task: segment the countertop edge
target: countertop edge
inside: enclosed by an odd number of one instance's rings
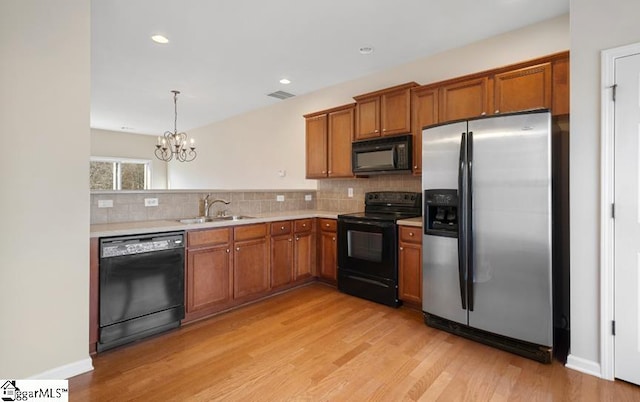
[[[90,238],[121,236],[162,232],[180,231],[208,229],[262,223],[286,220],[290,220],[310,218],[319,218],[336,219],[341,212],[322,211],[310,210],[304,210],[302,211],[285,211],[273,213],[257,214],[252,214],[256,217],[233,221],[210,222],[195,224],[185,224],[181,223],[177,220],[162,220],[131,222],[104,224],[94,224],[90,226]]]
[[[414,218],[405,219],[399,220],[398,219],[397,224],[401,226],[405,226],[422,227],[422,217],[416,217]]]

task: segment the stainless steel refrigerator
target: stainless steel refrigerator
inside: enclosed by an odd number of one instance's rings
[[[423,234],[423,311],[427,325],[446,330],[544,362],[550,361],[553,342],[552,268],[551,117],[547,110],[494,116],[430,127],[422,131]]]

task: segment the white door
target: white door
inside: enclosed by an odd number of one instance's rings
[[[615,338],[615,377],[640,385],[640,53],[630,56],[618,58],[615,63],[616,98],[615,103],[615,270]]]

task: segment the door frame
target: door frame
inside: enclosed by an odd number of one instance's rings
[[[614,169],[615,157],[614,139],[615,135],[615,104],[613,100],[613,86],[615,82],[615,63],[617,59],[640,53],[640,43],[627,45],[601,51],[601,184],[600,223],[601,227],[600,256],[600,289],[601,293],[600,308],[600,354],[601,358],[600,367],[602,379],[614,380],[615,372],[614,338],[611,325],[614,318],[614,303],[615,293],[614,272],[615,268],[614,257],[615,228],[612,213],[612,205],[614,201],[614,193],[615,173]]]

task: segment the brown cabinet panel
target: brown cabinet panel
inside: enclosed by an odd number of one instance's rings
[[[197,247],[210,246],[220,244],[226,244],[230,242],[231,238],[231,232],[229,228],[225,228],[221,229],[214,229],[195,231],[191,231],[187,232],[187,247]]]
[[[350,104],[324,111],[305,115],[306,123],[306,178],[352,177],[351,164],[351,143],[354,137],[354,112],[355,104]]]
[[[399,89],[401,90],[392,91],[385,93],[381,96],[381,123],[382,135],[389,135],[402,134],[411,132],[411,98],[409,89]]]
[[[363,100],[357,102],[356,111],[356,128],[355,139],[360,140],[380,136],[380,97],[375,97]]]
[[[546,63],[497,74],[494,77],[494,114],[519,111],[538,108],[551,108],[552,76],[551,63]]]
[[[313,232],[304,232],[295,234],[294,253],[294,265],[295,269],[294,278],[296,280],[311,277],[314,269],[313,258],[315,255],[313,252],[315,245],[315,236]]]
[[[439,121],[442,122],[464,119],[486,115],[489,109],[488,84],[489,80],[487,76],[479,78],[456,82],[440,87],[439,112]]]
[[[266,224],[255,224],[253,225],[248,225],[238,226],[234,228],[234,239],[236,242],[245,240],[262,238],[266,237],[268,232]]]
[[[414,82],[411,82],[389,88],[354,97],[356,101],[356,119],[355,140],[359,140],[387,135],[403,134],[411,132],[411,102],[410,89],[418,85]]]
[[[420,244],[400,242],[399,249],[399,297],[403,302],[417,306],[421,306],[422,300],[422,265],[421,246]]]
[[[321,178],[327,176],[327,114],[306,118],[306,178]]]
[[[270,282],[269,279],[270,274],[269,269],[269,247],[267,238],[237,242],[235,244],[233,264],[234,291],[233,295],[235,299],[258,294],[268,291]]]
[[[312,230],[313,228],[313,219],[300,219],[294,221],[294,231],[295,233],[308,232]]]
[[[351,144],[353,140],[354,126],[354,107],[350,107],[345,109],[329,113],[328,118],[328,166],[327,177],[353,177],[351,159]]]
[[[280,221],[276,222],[272,222],[270,225],[270,232],[272,236],[286,234],[290,234],[292,230],[292,222],[290,221]]]
[[[322,278],[335,283],[337,279],[337,238],[336,234],[337,230],[337,220],[323,218],[318,221],[320,230],[319,235],[320,236],[318,248],[319,252],[319,271],[318,275]]]
[[[188,250],[187,257],[187,304],[186,308],[188,314],[201,310],[214,308],[218,305],[222,305],[229,302],[232,297],[231,255],[228,243],[227,245],[192,250]]]
[[[421,174],[422,170],[422,131],[423,127],[438,123],[438,87],[418,87],[412,89],[412,114],[413,140],[413,174]]]
[[[337,228],[337,221],[334,219],[319,218],[319,226],[320,230],[325,231],[327,231],[336,232]]]
[[[570,91],[570,79],[569,58],[561,59],[554,61],[552,66],[553,72],[553,92],[552,111],[552,115],[565,115],[570,113],[570,99],[569,95]]]
[[[290,283],[293,279],[293,263],[294,259],[293,250],[293,239],[290,234],[271,236],[271,276],[270,280],[271,288],[275,288]]]

